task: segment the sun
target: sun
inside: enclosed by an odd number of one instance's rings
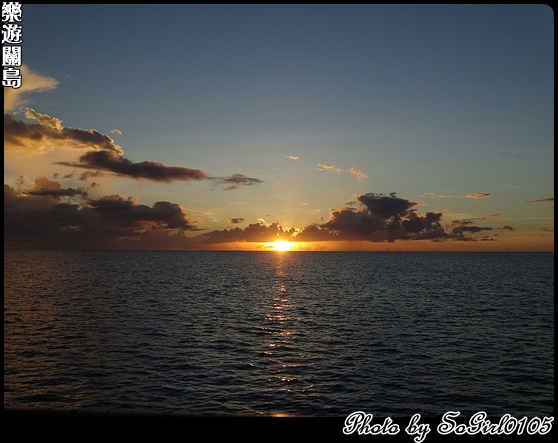
[[[273,250],[281,252],[288,251],[290,250],[292,245],[291,242],[286,241],[282,240],[281,240],[276,241],[271,243],[271,248],[272,246]]]

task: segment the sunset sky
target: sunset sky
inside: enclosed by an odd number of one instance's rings
[[[188,249],[269,249],[278,238],[293,242],[290,250],[327,250],[554,251],[554,26],[552,9],[544,5],[45,5],[22,3],[22,88],[4,88],[4,119],[5,247],[41,248]]]

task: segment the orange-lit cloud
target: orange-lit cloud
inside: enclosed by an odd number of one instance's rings
[[[27,123],[16,119],[10,114],[4,114],[4,141],[5,149],[12,150],[23,150],[31,153],[40,152],[46,149],[62,148],[75,149],[88,149],[103,150],[120,154],[122,150],[109,136],[102,134],[95,130],[84,130],[64,127],[59,119],[35,112],[33,109],[27,109],[25,115],[29,119],[34,120],[38,123]]]
[[[347,172],[355,176],[359,180],[363,180],[369,177],[361,171],[356,168],[352,167],[348,170],[344,170],[333,165],[325,163],[320,163],[316,166],[318,170],[335,172],[338,173]]]
[[[86,190],[82,188],[78,189],[69,188],[63,189],[61,184],[58,182],[49,180],[45,177],[40,177],[35,180],[35,186],[30,190],[24,193],[28,195],[43,196],[50,196],[56,199],[63,197],[73,197],[77,196],[86,197],[88,195]]]
[[[470,193],[466,194],[465,198],[474,199],[480,199],[489,197],[491,194],[484,193],[480,193],[474,192],[475,193]]]
[[[320,170],[328,171],[339,172],[337,173],[344,172],[339,168],[335,167],[334,165],[322,163],[319,163],[316,167]]]
[[[350,168],[349,172],[357,177],[357,179],[362,180],[363,180],[369,177],[367,175],[361,171],[353,167],[351,168]]]
[[[7,149],[35,152],[62,147],[72,149],[89,149],[75,161],[62,161],[54,163],[59,165],[91,170],[82,174],[80,181],[108,173],[116,176],[156,182],[165,182],[199,180],[212,180],[216,185],[225,186],[225,190],[237,189],[242,186],[251,186],[263,183],[260,179],[238,174],[220,177],[212,177],[203,170],[179,166],[170,166],[160,162],[148,161],[134,162],[124,157],[122,148],[116,144],[112,138],[95,130],[85,130],[63,127],[61,120],[28,108],[24,116],[37,123],[27,123],[16,119],[10,114],[4,114],[4,144]]]

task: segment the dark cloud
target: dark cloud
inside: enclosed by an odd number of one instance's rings
[[[96,172],[88,171],[81,176],[80,181],[108,172],[118,176],[150,181],[170,183],[175,181],[206,180],[213,180],[216,184],[226,186],[225,190],[232,190],[244,186],[250,186],[263,183],[260,179],[247,177],[241,174],[236,174],[226,177],[209,177],[207,173],[201,170],[183,167],[166,165],[160,162],[144,161],[136,163],[116,153],[108,151],[91,151],[80,156],[77,162],[57,162],[57,164],[67,166],[88,169],[95,169]]]
[[[117,195],[103,197],[99,199],[89,199],[82,193],[80,203],[67,203],[53,197],[72,194],[64,189],[49,189],[20,192],[4,184],[4,239],[6,246],[27,245],[43,248],[113,248],[134,246],[139,248],[151,246],[157,248],[167,248],[187,242],[185,232],[198,230],[183,209],[177,204],[163,201],[157,202],[151,207]]]
[[[332,212],[328,221],[321,227],[330,231],[341,240],[393,241],[398,239],[403,240],[433,238],[439,238],[445,235],[440,223],[443,214],[430,212],[423,216],[418,216],[413,208],[417,203],[397,197],[395,193],[389,195],[370,193],[359,195],[357,199],[364,208],[357,209],[351,208],[345,208]]]
[[[369,212],[384,219],[388,219],[395,216],[405,216],[413,206],[417,204],[404,199],[398,198],[395,193],[391,193],[388,197],[382,194],[369,193],[361,195],[356,199],[365,205]]]
[[[331,230],[323,225],[314,224],[302,228],[296,236],[296,241],[305,241],[309,242],[316,241],[337,241],[339,240],[337,232]]]
[[[92,177],[104,177],[111,174],[107,173],[109,172],[95,171],[86,171],[79,174],[75,173],[77,172],[72,172],[68,174],[66,174],[61,178],[71,180],[75,178],[76,179],[81,181],[85,181],[90,179]],[[63,166],[68,166],[68,164],[64,164]]]
[[[105,176],[108,174],[107,173],[100,171],[84,171],[86,172],[82,173],[78,179],[81,181],[85,181],[92,177],[100,177]]]
[[[265,182],[259,179],[247,177],[241,174],[233,174],[232,176],[224,177],[211,177],[210,179],[217,183],[217,184],[227,186],[224,190],[231,190],[236,189],[242,186],[251,186],[259,184]]]
[[[236,228],[220,230],[202,234],[201,236],[203,240],[209,243],[244,242],[268,242],[280,239],[291,239],[296,232],[296,228],[284,228],[277,223],[268,224],[263,222],[249,224],[245,229]]]
[[[452,220],[449,226],[451,230],[450,236],[459,240],[464,240],[462,239],[471,240],[476,240],[473,238],[467,237],[469,238],[464,237],[464,233],[478,233],[484,231],[489,231],[493,229],[490,227],[481,227],[473,225],[474,221],[473,219],[460,219],[458,220]]]
[[[56,198],[67,196],[68,197],[73,197],[77,195],[84,197],[87,197],[87,192],[82,189],[78,189],[68,188],[66,189],[42,189],[34,191],[28,191],[27,194],[32,195],[47,195]]]
[[[168,166],[160,162],[144,161],[135,163],[114,152],[108,151],[91,151],[80,156],[78,162],[56,162],[60,165],[111,172],[116,175],[130,177],[136,179],[143,179],[158,182],[166,182],[196,180],[203,180],[208,178],[208,174],[201,170],[182,167]]]
[[[228,218],[229,223],[234,224],[239,224],[245,221],[245,219],[243,218]]]
[[[487,227],[469,226],[462,225],[460,226],[456,226],[452,229],[451,234],[458,237],[464,237],[464,233],[466,232],[471,233],[478,233],[482,231],[488,230],[492,230],[492,228],[491,227]]]
[[[124,199],[119,196],[106,196],[99,199],[89,201],[89,208],[102,219],[120,227],[145,227],[171,229],[194,230],[194,226],[190,224],[181,208],[178,204],[163,201],[157,202],[151,207],[144,205],[136,204],[132,199]]]
[[[542,198],[544,199],[539,199],[526,201],[527,203],[540,202],[554,202],[554,198]]]
[[[512,231],[516,230],[515,229],[509,225],[506,225],[502,227],[502,229]]]
[[[458,220],[453,220],[449,223],[451,227],[455,227],[467,225],[474,223],[472,219],[460,219]]]

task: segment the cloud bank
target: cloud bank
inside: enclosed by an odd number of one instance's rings
[[[132,198],[125,198],[118,195],[110,195],[95,199],[89,197],[84,190],[63,189],[59,183],[52,182],[44,188],[45,180],[39,179],[32,190],[19,192],[8,185],[4,185],[4,239],[6,247],[59,248],[85,248],[89,249],[116,248],[124,246],[165,248],[171,247],[174,240],[184,238],[185,231],[194,231],[198,229],[180,205],[165,201],[159,201],[150,206],[140,204]]]
[[[283,240],[311,242],[316,241],[357,241],[386,242],[420,240],[476,240],[465,235],[491,230],[493,228],[474,226],[472,220],[458,220],[450,222],[448,232],[442,225],[442,213],[428,212],[424,215],[419,215],[415,207],[418,203],[401,198],[394,193],[387,195],[376,193],[367,193],[357,197],[358,208],[346,207],[333,210],[325,223],[298,228],[281,226],[277,223],[267,223],[262,220],[250,225],[243,229],[236,228],[212,231],[200,235],[207,243],[246,242],[271,242],[279,239]]]
[[[399,197],[395,194],[366,193],[357,197],[357,208],[345,207],[333,210],[325,223],[300,227],[284,227],[277,223],[270,223],[260,220],[243,228],[237,227],[200,233],[201,230],[179,204],[161,200],[150,206],[141,204],[133,198],[114,195],[92,198],[86,189],[63,188],[59,182],[42,177],[37,179],[31,189],[21,189],[23,184],[20,180],[15,188],[4,184],[4,241],[6,247],[65,248],[87,248],[182,249],[214,247],[219,244],[238,242],[268,242],[282,240],[309,242],[320,241],[359,241],[382,242],[425,240],[439,241],[450,240],[472,241],[480,238],[470,236],[492,229],[475,225],[472,220],[453,220],[447,226],[447,231],[442,224],[442,213],[428,212],[422,216],[417,213],[416,203]],[[245,219],[237,217],[227,219],[232,224],[243,223]]]

